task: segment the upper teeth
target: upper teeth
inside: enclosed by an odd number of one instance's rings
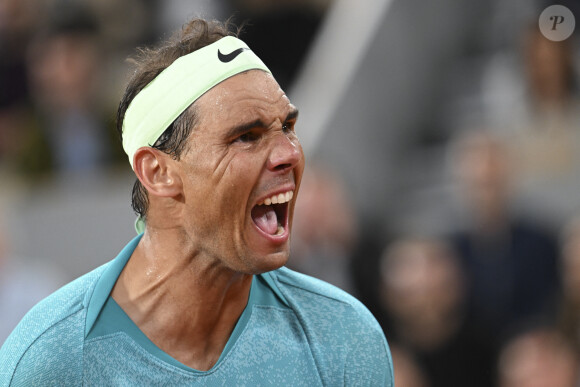
[[[293,191],[286,191],[288,192],[277,194],[265,199],[261,202],[257,204],[259,205],[283,204],[290,201],[293,197]]]

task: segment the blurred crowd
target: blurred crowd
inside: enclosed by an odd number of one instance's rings
[[[580,115],[578,108],[579,53],[576,35],[562,42],[548,41],[533,22],[521,28],[518,49],[507,56],[500,52],[481,66],[480,98],[485,106],[484,118],[440,135],[442,196],[422,200],[416,207],[439,215],[435,220],[413,215],[413,222],[405,220],[407,194],[385,200],[384,207],[396,208],[394,218],[360,214],[351,189],[337,167],[315,154],[309,157],[296,210],[290,267],[326,280],[354,294],[371,310],[383,328],[392,350],[397,387],[480,386],[574,386],[580,383]],[[333,4],[331,0],[252,0],[190,1],[132,0],[123,2],[95,0],[0,0],[0,176],[4,182],[18,182],[28,190],[37,188],[39,183],[100,170],[130,172],[114,130],[116,106],[130,68],[124,60],[138,46],[153,43],[181,25],[183,18],[196,15],[225,19],[234,14],[234,23],[248,22],[242,37],[270,67],[283,88],[291,88],[311,44]],[[0,343],[29,306],[65,281],[49,262],[23,268],[18,257],[0,244]],[[344,158],[363,156],[344,154]]]
[[[580,129],[579,90],[580,60],[577,35],[561,42],[550,41],[541,34],[535,23],[523,23],[515,52],[496,52],[479,67],[479,112],[463,112],[453,128],[436,140],[441,153],[437,187],[420,187],[426,192],[440,192],[411,202],[421,209],[410,208],[405,191],[384,207],[400,207],[389,220],[377,207],[377,216],[356,214],[357,205],[348,194],[353,191],[327,161],[314,157],[301,189],[302,202],[297,202],[293,257],[290,265],[331,282],[355,294],[369,307],[384,329],[393,354],[397,387],[489,386],[512,387],[580,385]]]
[[[393,352],[397,386],[577,386],[580,380],[580,217],[570,214],[570,219],[557,230],[514,211],[510,188],[514,173],[508,145],[497,136],[487,132],[475,131],[463,134],[450,145],[457,183],[464,200],[463,217],[453,219],[442,219],[440,223],[455,222],[455,230],[440,233],[403,230],[377,233],[376,225],[358,226],[338,181],[322,170],[311,169],[309,173],[321,173],[318,179],[307,177],[302,188],[304,196],[325,203],[311,203],[308,199],[298,204],[294,255],[290,265],[331,282],[355,294],[369,307],[384,329]]]

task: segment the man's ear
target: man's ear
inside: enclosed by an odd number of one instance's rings
[[[141,147],[135,152],[133,160],[134,171],[142,184],[151,195],[162,197],[173,197],[177,196],[181,193],[182,183],[175,161],[167,154],[151,147]]]

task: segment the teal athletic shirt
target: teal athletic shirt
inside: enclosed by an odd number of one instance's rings
[[[392,360],[384,334],[375,319],[365,307],[350,295],[326,283],[284,268],[254,276],[248,303],[217,363],[209,371],[197,371],[180,363],[154,345],[128,317],[110,296],[112,288],[139,241],[139,235],[129,243],[115,259],[72,282],[39,303],[25,316],[0,349],[0,386],[215,386],[394,386]]]

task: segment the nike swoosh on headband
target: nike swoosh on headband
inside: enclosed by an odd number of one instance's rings
[[[243,47],[235,50],[228,54],[222,54],[218,48],[218,58],[221,62],[226,63],[230,62],[231,61],[236,58],[239,54],[246,50],[249,50],[249,48]]]

